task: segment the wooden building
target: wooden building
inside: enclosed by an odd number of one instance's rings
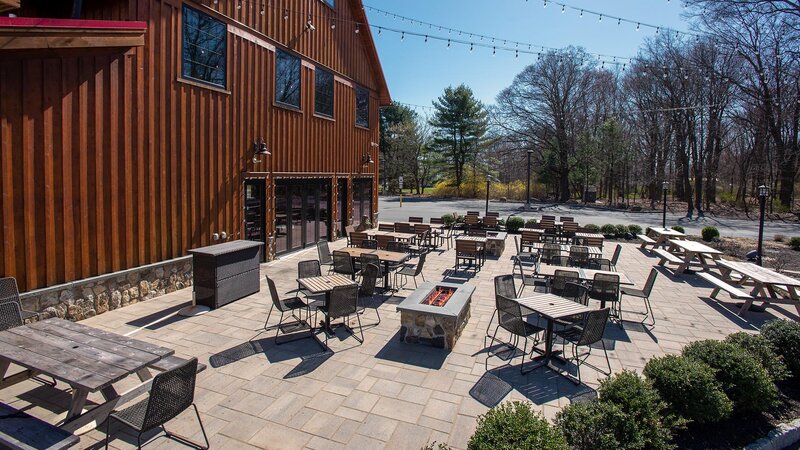
[[[346,225],[377,214],[379,107],[391,101],[361,0],[0,0],[0,145],[0,276],[14,276],[24,291],[134,268],[186,255],[189,249],[232,239],[252,239],[266,242],[266,259],[340,235]]]

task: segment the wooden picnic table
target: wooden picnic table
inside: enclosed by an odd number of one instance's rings
[[[589,258],[597,258],[602,257],[602,251],[599,247],[587,246],[589,253]],[[545,243],[538,242],[540,243],[535,243],[524,245],[532,250],[540,250],[544,247]],[[567,255],[573,245],[567,244],[555,244],[560,246],[561,252]]]
[[[543,293],[517,299],[521,307],[523,315],[537,314],[541,317],[547,320],[546,334],[545,339],[545,350],[542,355],[533,359],[542,363],[529,370],[533,370],[544,365],[549,365],[554,356],[553,348],[553,332],[554,322],[559,319],[584,314],[592,311],[592,309],[579,303],[553,294]],[[563,375],[562,370],[556,370],[559,374]]]
[[[353,258],[356,259],[360,258],[360,254],[373,254],[377,255],[380,261],[384,263],[384,285],[387,289],[390,287],[389,280],[390,265],[398,265],[403,263],[409,258],[408,254],[401,252],[395,252],[383,250],[377,250],[354,247],[345,247],[340,250],[346,252]]]
[[[667,251],[675,256],[682,261],[676,269],[676,273],[682,273],[689,269],[696,260],[703,269],[707,270],[717,267],[717,261],[721,258],[722,252],[699,242],[689,240],[675,239],[668,239],[669,246]]]
[[[72,432],[94,420],[99,424],[112,409],[134,398],[142,393],[135,389],[121,395],[117,393],[113,384],[135,373],[143,383],[152,378],[148,367],[173,354],[174,350],[66,320],[52,318],[0,332],[0,388],[4,388],[40,374],[48,375],[69,385],[72,389],[72,398],[62,427]],[[107,402],[84,413],[88,394],[100,391]],[[23,372],[7,377],[5,375],[11,363],[27,368]]]
[[[751,294],[755,298],[746,300],[742,310],[747,311],[754,300],[770,303],[794,304],[800,315],[800,294],[798,290],[800,286],[800,280],[798,280],[753,263],[733,261],[718,259],[716,263],[724,281],[742,286],[752,286]]]
[[[653,227],[649,227],[646,232],[646,235],[654,239],[655,243],[652,244],[654,248],[656,248],[662,245],[666,245],[668,240],[672,239],[675,240],[685,239],[687,237],[684,233],[674,230],[670,228]],[[643,247],[647,245],[643,245]]]
[[[549,277],[553,277],[556,270],[563,270],[577,272],[579,275],[579,279],[583,281],[593,281],[595,274],[605,274],[618,275],[620,280],[620,285],[635,285],[624,272],[598,270],[573,267],[556,266],[547,264],[540,264],[537,270],[537,274]]]
[[[312,294],[325,294],[324,306],[327,306],[330,299],[331,292],[335,287],[355,285],[357,284],[349,277],[339,274],[328,275],[302,278],[297,279],[298,283]],[[334,333],[330,326],[330,317],[325,315],[324,330],[330,334]]]

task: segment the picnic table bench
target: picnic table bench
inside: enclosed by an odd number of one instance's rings
[[[0,403],[0,447],[18,450],[37,450],[42,449],[55,450],[66,449],[78,444],[79,438],[71,433],[9,406],[4,404]]]
[[[726,291],[733,299],[753,299],[751,295],[739,288],[731,285],[719,278],[708,272],[701,272],[696,275],[715,286],[709,298],[715,299],[719,292],[722,290]]]
[[[663,266],[667,263],[673,264],[677,264],[679,265],[683,263],[682,259],[666,250],[662,249],[654,248],[653,254],[657,255],[660,259],[658,265]]]
[[[656,241],[645,234],[640,234],[636,237],[641,240],[642,240],[642,244],[640,246],[641,249],[646,249],[648,245],[649,246],[653,246],[654,250],[656,246]]]

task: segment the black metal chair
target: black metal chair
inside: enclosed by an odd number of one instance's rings
[[[520,288],[516,296],[520,296],[527,286],[532,286],[536,291],[536,288],[541,288],[545,291],[547,291],[549,285],[547,278],[537,275],[538,261],[538,254],[529,254],[525,255],[512,256],[514,263],[514,271],[519,270],[521,282]]]
[[[619,260],[622,250],[622,246],[618,243],[615,248],[615,250],[610,262],[612,269],[612,270],[616,271],[616,266]]]
[[[659,273],[654,267],[650,272],[643,289],[639,289],[631,287],[620,286],[620,304],[618,314],[621,322],[622,318],[621,299],[623,295],[629,295],[627,296],[642,298],[645,304],[645,312],[641,323],[645,325],[648,317],[649,317],[653,320],[648,325],[652,326],[655,325],[655,318],[649,298],[658,274]]]
[[[611,374],[611,369],[606,347],[603,338],[605,328],[610,312],[608,308],[587,312],[580,323],[574,325],[561,330],[554,330],[554,334],[562,338],[564,350],[562,354],[566,355],[566,347],[567,343],[571,344],[572,356],[564,359],[575,361],[577,369],[577,380],[572,379],[573,382],[581,383],[581,376],[580,371],[581,365],[587,365],[602,373],[607,376]],[[601,342],[608,368],[607,372],[596,366],[591,364],[586,361],[591,354],[592,346],[598,342]],[[583,353],[578,353],[578,347],[586,347],[587,351]]]
[[[209,449],[209,443],[198,409],[194,402],[194,395],[196,376],[198,365],[197,358],[192,358],[176,368],[157,374],[153,379],[148,397],[133,405],[109,415],[106,424],[106,431],[105,448],[108,448],[111,421],[116,421],[137,432],[137,447],[142,448],[141,438],[142,434],[157,428],[163,429],[167,437],[181,443],[202,449]],[[205,442],[205,446],[195,443],[184,437],[170,432],[166,430],[165,424],[190,407],[193,407]]]
[[[606,258],[593,258],[589,260],[586,268],[594,270],[613,271],[613,267],[610,261]]]
[[[334,250],[332,255],[334,264],[333,269],[335,273],[344,275],[348,275],[354,280],[357,273],[352,258],[349,253],[342,251],[338,251]]]
[[[330,251],[328,241],[318,241],[316,245],[318,250],[319,262],[321,266],[326,266],[328,270],[327,271],[329,274],[333,269],[333,260]]]
[[[18,304],[14,302],[4,302],[0,304],[0,331],[3,331],[23,325],[24,323],[21,313],[21,310]]]
[[[308,303],[299,297],[294,297],[281,299],[274,282],[267,274],[266,279],[272,302],[269,312],[264,324],[264,331],[272,329],[268,325],[273,309],[277,309],[280,314],[279,322],[274,326],[276,330],[275,339],[275,344],[280,345],[285,342],[280,342],[278,338],[280,332],[284,332],[282,327],[293,325],[306,327],[310,329],[312,328],[308,321],[310,317],[310,307]],[[306,309],[306,321],[300,316],[295,315],[295,311]],[[287,323],[283,323],[285,313],[290,313],[294,321]],[[290,342],[297,339],[293,339],[286,342]]]
[[[545,263],[550,264],[553,259],[554,258],[561,255],[561,247],[559,244],[549,243],[544,243],[540,252],[540,260]]]
[[[316,260],[306,260],[298,262],[298,279],[307,278],[317,277],[322,275],[320,261]],[[302,293],[306,298],[313,296],[313,294],[302,288],[302,287],[298,281],[298,292]]]
[[[566,282],[560,296],[569,299],[584,306],[588,306],[589,298],[589,288],[582,284],[574,282]],[[580,322],[584,319],[583,314],[562,318],[554,321],[555,324],[561,326],[570,326]]]
[[[527,346],[529,338],[538,334],[545,330],[527,322],[522,314],[520,304],[515,300],[499,295],[495,297],[496,303],[496,311],[499,325],[496,329],[490,341],[495,343],[498,330],[501,328],[510,333],[513,342],[505,342],[504,346],[511,349],[512,354],[508,361],[509,365],[514,357],[517,350],[520,336],[524,339],[524,345],[522,351],[522,356],[523,360],[519,367],[522,374],[529,372],[524,370],[525,355],[528,355]],[[487,358],[485,364],[488,371],[488,362],[489,358],[498,354],[490,348],[487,352]],[[531,352],[538,342],[538,338],[533,340]]]
[[[407,282],[407,278],[411,276],[414,281],[416,289],[418,287],[416,279],[417,276],[422,276],[423,281],[426,281],[423,273],[422,272],[427,257],[427,253],[422,253],[419,257],[417,263],[413,265],[405,265],[395,272],[395,281],[394,286],[398,289],[403,288]],[[397,276],[403,276],[402,284],[398,284]]]
[[[363,266],[361,273],[361,282],[359,286],[359,299],[363,297],[369,297],[371,301],[374,299],[376,291],[376,284],[377,280],[380,276],[380,267],[372,263],[368,263]],[[377,306],[375,309],[378,319],[377,323],[368,325],[376,326],[381,323],[381,319],[378,308]],[[363,314],[367,308],[362,305],[359,305],[359,313]]]
[[[563,296],[564,291],[566,287],[566,283],[570,282],[577,283],[579,279],[579,273],[575,271],[567,270],[556,270],[550,284],[550,293],[556,295]]]
[[[37,318],[39,313],[25,310],[22,306],[19,296],[18,286],[14,277],[5,277],[0,279],[0,303],[12,302],[17,304],[24,324],[28,319]]]
[[[344,318],[344,326],[360,344],[364,342],[363,329],[358,312],[358,294],[359,286],[355,285],[349,286],[337,286],[332,289],[327,305],[318,306],[317,311],[321,311],[328,321],[337,319]],[[350,316],[355,315],[357,319],[361,338],[358,337],[355,332],[348,324]],[[324,345],[327,351],[331,349],[328,346],[328,333],[323,333],[325,337]]]
[[[373,239],[364,239],[361,243],[359,247],[361,248],[368,249],[378,249],[378,244],[377,240]]]
[[[617,317],[621,319],[616,311],[619,307],[620,281],[619,275],[613,274],[596,273],[593,278],[590,293],[590,298],[601,302],[601,308],[605,308],[606,303],[610,303],[612,309]],[[620,320],[620,326],[622,325]]]
[[[407,244],[394,240],[396,241],[391,241],[387,243],[386,250],[389,251],[394,252],[407,253]]]
[[[367,253],[362,253],[359,258],[362,271],[361,275],[363,276],[363,269],[366,265],[371,264],[376,265],[379,269],[379,276],[382,280],[385,273],[379,256],[375,254]],[[384,288],[388,288],[387,286],[383,286]]]
[[[511,299],[517,299],[517,292],[513,273],[508,275],[500,275],[495,277],[494,280],[495,297],[502,296]],[[497,310],[495,310],[487,327],[486,334],[486,338],[491,337],[490,330],[493,322],[497,314]],[[499,328],[499,323],[495,328],[495,333],[498,326]]]
[[[589,251],[588,247],[584,246],[571,246],[569,253],[569,265],[576,267],[586,267],[588,263],[589,259]]]
[[[568,267],[572,264],[570,264],[571,260],[569,256],[559,255],[561,256],[556,256],[552,257],[550,261],[550,265],[564,267]]]

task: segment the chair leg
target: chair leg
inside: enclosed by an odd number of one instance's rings
[[[264,324],[264,330],[267,330],[268,327],[267,326],[269,319],[274,308],[274,302],[271,306]]]
[[[189,446],[193,447],[199,450],[208,450],[210,446],[205,429],[203,424],[197,407],[195,403],[192,403],[195,413],[197,419],[206,445],[202,445],[191,440],[181,435],[170,432],[163,425],[162,428],[168,438]]]
[[[279,321],[279,322],[276,326],[275,344],[277,345],[281,345],[278,338],[280,332],[284,314],[282,310]]]
[[[642,321],[642,324],[645,324],[650,326],[654,326],[655,324],[655,318],[650,301],[649,297],[644,297],[645,306],[646,308],[646,312],[645,316]],[[649,316],[651,320],[649,324],[645,322]]]
[[[107,450],[108,448],[110,432],[110,424],[113,418],[109,415],[106,420],[106,424],[105,449]]]

